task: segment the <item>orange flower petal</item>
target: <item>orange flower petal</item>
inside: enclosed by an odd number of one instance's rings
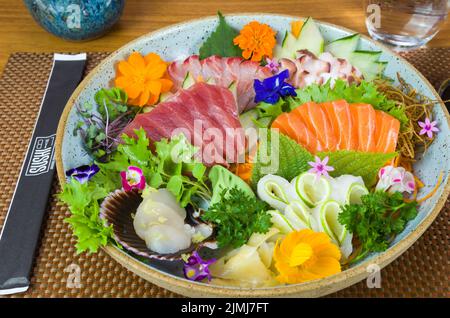
[[[304,23],[305,22],[298,20],[300,21],[295,21],[291,22],[291,31],[294,36],[294,37],[298,38],[298,37],[300,34],[300,32]]]
[[[160,81],[156,80],[152,81],[149,81],[147,86],[149,90],[152,95],[155,95],[159,97],[159,96],[161,92],[162,85]]]
[[[337,273],[341,271],[341,267],[339,262],[337,259],[330,257],[320,257],[322,258],[318,258],[313,266],[309,268],[309,272],[320,276],[323,277],[329,276]]]
[[[157,63],[153,64],[148,64],[145,70],[146,74],[145,78],[147,79],[145,80],[155,80],[159,79],[163,77],[165,72],[166,72],[167,66],[165,63]]]
[[[120,76],[116,77],[114,82],[116,87],[122,88],[122,89],[126,90],[126,89],[130,84],[129,79],[127,77],[123,76]]]
[[[120,61],[117,66],[119,72],[123,75],[128,77],[129,76],[133,76],[134,72],[134,70],[130,64],[128,62],[124,61]]]
[[[145,68],[145,63],[144,59],[141,54],[137,52],[132,52],[134,53],[131,53],[128,59],[128,63],[137,70]]]
[[[128,95],[129,98],[134,99],[138,97],[139,95],[143,90],[143,85],[140,85],[135,83],[131,83],[125,90]]]
[[[144,89],[143,91],[138,98],[138,103],[141,107],[147,104],[149,100],[150,96],[150,92],[149,89]]]
[[[161,91],[162,93],[170,91],[173,85],[173,83],[172,81],[168,79],[163,78],[159,80],[162,86],[161,87]]]

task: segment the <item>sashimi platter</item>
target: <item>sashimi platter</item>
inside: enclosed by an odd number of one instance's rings
[[[308,18],[263,14],[219,15],[176,25],[143,36],[110,55],[86,77],[71,97],[58,127],[56,158],[61,190],[57,199],[71,211],[66,220],[73,232],[77,253],[96,253],[102,250],[133,272],[158,285],[187,296],[257,297],[320,296],[342,289],[367,277],[373,269],[382,269],[413,244],[437,216],[449,193],[449,115],[434,89],[416,69],[399,56],[365,36],[340,27]]]

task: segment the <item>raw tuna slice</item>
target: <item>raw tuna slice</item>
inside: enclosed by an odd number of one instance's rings
[[[198,159],[207,165],[220,164],[227,166],[231,163],[242,159],[245,152],[245,136],[239,120],[234,97],[230,90],[219,86],[202,83],[197,83],[186,90],[180,90],[166,101],[159,104],[149,112],[137,115],[133,121],[122,132],[130,136],[135,136],[134,130],[142,127],[152,141],[158,141],[164,138],[169,138],[182,132],[189,139],[194,146],[198,147]]]
[[[183,82],[188,72],[196,82],[200,82],[205,81],[228,88],[232,83],[236,84],[237,105],[239,113],[252,108],[255,106],[254,99],[255,95],[253,87],[253,83],[255,79],[262,80],[272,75],[268,68],[262,67],[256,62],[245,60],[239,57],[226,57],[212,56],[200,61],[198,55],[192,55],[185,60],[173,62],[168,68],[168,73],[174,82],[173,89],[174,92],[182,88]]]

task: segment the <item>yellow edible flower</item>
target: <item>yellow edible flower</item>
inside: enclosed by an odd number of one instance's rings
[[[291,232],[280,242],[279,240],[275,247],[273,257],[278,275],[276,278],[279,282],[291,284],[300,283],[321,278],[335,274],[341,271],[341,267],[339,261],[341,254],[339,248],[331,242],[328,236],[324,233],[318,233],[308,229]]]

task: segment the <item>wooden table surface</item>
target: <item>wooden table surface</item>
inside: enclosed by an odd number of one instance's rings
[[[364,9],[362,0],[270,0],[247,0],[243,1],[231,0],[126,0],[123,16],[110,32],[101,38],[95,40],[83,42],[69,42],[58,38],[47,32],[36,23],[28,12],[22,1],[12,0],[0,0],[0,72],[2,71],[10,53],[19,51],[36,52],[69,52],[92,51],[113,51],[133,39],[156,29],[175,23],[204,16],[213,15],[220,9],[223,14],[242,12],[261,12],[290,14],[300,16],[312,16],[317,19],[341,25],[362,33],[367,33],[364,21]],[[432,47],[450,47],[450,24],[447,20],[440,32],[428,45]]]

